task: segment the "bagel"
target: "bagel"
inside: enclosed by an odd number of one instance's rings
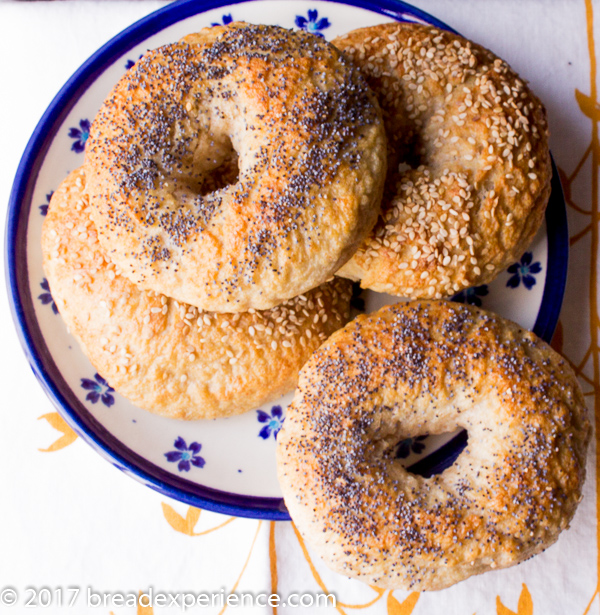
[[[425,301],[392,305],[368,316],[360,316],[328,339],[316,352],[301,371],[298,388],[277,440],[278,474],[288,512],[304,538],[333,570],[380,587],[419,590],[440,590],[477,573],[515,565],[550,546],[573,517],[582,492],[590,430],[583,396],[574,373],[566,361],[535,335],[498,316],[473,307],[444,301]],[[453,432],[457,427],[468,430],[468,444],[451,467],[427,479],[403,468],[395,453],[399,441],[421,435]]]
[[[521,256],[541,225],[550,193],[551,169],[545,111],[540,101],[506,63],[484,48],[457,35],[420,24],[390,23],[357,30],[332,41],[360,67],[382,108],[388,140],[388,170],[380,218],[374,230],[338,274],[360,282],[364,288],[414,299],[448,297],[465,288],[486,283]]]
[[[269,26],[234,23],[227,26],[207,28],[180,41],[148,52],[126,73],[103,104],[91,127],[85,154],[87,189],[101,244],[126,277],[143,288],[158,292],[205,310],[227,312],[267,309],[324,283],[354,253],[377,219],[385,174],[385,136],[379,105],[360,74],[332,45],[309,33]],[[239,173],[235,182],[205,195],[202,189],[209,177],[234,150],[238,157]]]
[[[80,169],[70,174],[53,194],[44,223],[42,237],[43,263],[54,301],[67,325],[96,369],[112,387],[139,407],[167,417],[185,419],[215,418],[244,412],[276,399],[294,389],[300,368],[322,341],[348,320],[351,285],[346,279],[340,284],[337,279],[268,311],[231,314],[209,313],[154,292],[141,290],[121,274],[98,242],[85,189],[85,173]]]

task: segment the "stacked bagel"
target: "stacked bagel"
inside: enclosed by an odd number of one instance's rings
[[[276,27],[238,23],[225,27],[213,27],[147,53],[122,78],[105,101],[91,127],[83,168],[73,172],[54,194],[43,229],[44,265],[56,305],[93,364],[112,386],[140,407],[165,416],[188,419],[211,418],[244,412],[278,398],[294,389],[300,368],[326,337],[348,321],[351,283],[333,275],[351,257],[377,220],[386,167],[385,136],[379,105],[360,73],[334,46],[305,32],[293,32]]]
[[[300,531],[332,568],[370,583],[393,588],[440,589],[476,573],[517,563],[546,548],[570,522],[581,495],[590,428],[581,392],[571,368],[546,344],[496,315],[441,301],[470,286],[486,283],[520,256],[541,225],[550,190],[551,167],[544,107],[517,74],[491,52],[456,35],[423,25],[392,23],[354,31],[329,43],[309,33],[235,22],[203,30],[145,54],[114,88],[92,124],[83,167],[70,174],[53,196],[43,230],[44,266],[58,310],[98,371],[113,387],[141,407],[167,417],[191,419],[225,416],[255,408],[299,387],[278,439],[278,471],[286,504]],[[469,429],[469,448],[452,468],[429,480],[402,469],[393,452],[401,439],[458,428]],[[351,280],[369,289],[419,301],[393,306],[349,323]]]
[[[333,42],[358,64],[381,103],[388,139],[388,170],[381,215],[376,227],[349,262],[338,273],[360,281],[363,287],[413,299],[449,297],[465,288],[487,283],[514,261],[518,260],[540,227],[550,193],[551,168],[545,112],[541,102],[509,66],[486,49],[459,36],[420,25],[391,23],[355,31]]]

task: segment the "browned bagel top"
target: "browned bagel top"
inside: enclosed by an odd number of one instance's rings
[[[392,305],[368,316],[359,316],[320,347],[301,372],[298,388],[277,440],[278,472],[288,510],[303,536],[334,570],[382,587],[424,589],[439,589],[486,570],[511,566],[547,548],[570,522],[581,496],[590,426],[581,389],[569,365],[543,341],[508,320],[469,306],[440,301]],[[468,445],[451,467],[429,479],[406,471],[395,456],[397,443],[424,434],[451,433],[459,427],[468,430]]]
[[[88,192],[100,240],[112,259],[133,282],[203,309],[230,312],[269,308],[325,282],[353,253],[375,222],[385,173],[385,139],[379,107],[361,75],[333,46],[313,35],[272,26],[235,23],[228,26],[208,28],[181,41],[149,51],[117,84],[92,124],[85,159]],[[232,184],[205,194],[203,188],[234,151],[238,157],[238,177]]]
[[[404,23],[389,23],[353,31],[333,41],[360,68],[382,106],[388,142],[388,170],[381,215],[374,230],[339,274],[361,281],[363,287],[413,299],[447,297],[467,287],[487,283],[511,263],[519,259],[541,225],[550,192],[551,168],[545,110],[538,98],[508,64],[483,47],[460,36],[425,25]]]

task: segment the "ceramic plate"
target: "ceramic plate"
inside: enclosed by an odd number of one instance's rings
[[[68,172],[80,166],[91,120],[113,85],[146,50],[175,40],[202,27],[238,20],[302,28],[329,39],[353,29],[397,19],[446,26],[433,17],[398,1],[319,2],[263,0],[233,3],[187,1],[167,6],[124,31],[93,55],[64,86],[41,119],[24,153],[11,194],[7,232],[7,259],[9,291],[14,317],[26,354],[39,381],[67,422],[95,449],[118,468],[160,492],[194,506],[229,514],[267,519],[288,519],[275,474],[275,439],[292,395],[270,405],[233,418],[194,422],[182,422],[151,415],[121,398],[96,372],[67,331],[56,310],[43,272],[40,243],[41,229],[50,196]],[[548,340],[557,322],[565,284],[568,244],[564,202],[556,173],[545,225],[526,253],[491,284],[463,291],[455,300],[486,307],[516,321]],[[465,443],[465,433],[403,441],[397,453],[414,469],[426,474],[442,469],[451,463]],[[396,299],[367,291],[355,297],[355,308],[371,311]]]

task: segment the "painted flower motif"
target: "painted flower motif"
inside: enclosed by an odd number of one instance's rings
[[[424,435],[422,436],[418,436],[415,438],[408,438],[400,442],[397,447],[396,457],[404,459],[408,457],[411,451],[419,455],[425,448],[423,441],[429,436]]]
[[[168,452],[164,454],[168,462],[178,462],[178,470],[188,472],[192,465],[201,468],[205,465],[205,459],[199,455],[202,445],[197,442],[193,442],[188,446],[186,442],[182,437],[178,437],[174,442],[174,446],[177,450]]]
[[[40,284],[40,286],[44,292],[38,296],[38,298],[44,306],[50,304],[54,314],[58,314],[58,310],[56,305],[50,292],[49,284],[46,278],[43,278],[43,280]]]
[[[115,399],[112,394],[114,390],[103,377],[96,373],[93,379],[81,378],[81,387],[89,392],[88,393],[85,399],[95,404],[100,400],[105,406],[110,407],[115,403]]]
[[[484,284],[484,285],[468,288],[458,293],[453,297],[453,301],[481,307],[482,306],[482,302],[480,298],[489,294],[488,286]]]
[[[68,135],[69,137],[75,140],[71,147],[71,150],[81,154],[84,150],[86,142],[89,136],[90,125],[90,121],[86,119],[82,119],[79,123],[79,128],[70,127]]]
[[[262,410],[257,410],[258,416],[258,421],[261,423],[265,423],[264,427],[261,429],[258,435],[266,441],[272,433],[275,440],[279,431],[280,430],[284,420],[281,406],[277,405],[271,408],[271,412],[270,414]]]
[[[229,25],[233,20],[232,15],[230,14],[225,14],[223,15],[222,16],[222,22],[213,22],[212,21],[211,26]]]
[[[530,252],[525,252],[519,262],[515,263],[508,267],[507,271],[512,275],[507,282],[506,286],[512,288],[517,288],[522,281],[524,286],[529,290],[536,284],[536,280],[535,275],[541,272],[542,268],[541,264],[538,262],[532,262],[533,258],[533,254]]]
[[[295,19],[295,25],[299,28],[316,35],[323,37],[321,31],[331,26],[331,24],[327,18],[323,17],[319,19],[317,9],[308,10],[308,18],[303,16],[297,15]]]
[[[53,191],[52,191],[46,195],[46,203],[42,205],[39,206],[40,211],[41,215],[46,216],[48,211],[49,203],[53,195]]]

